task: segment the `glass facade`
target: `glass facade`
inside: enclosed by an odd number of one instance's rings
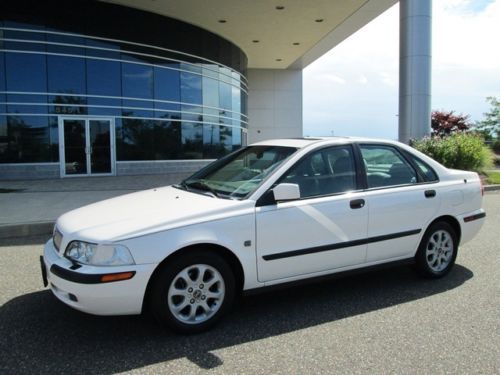
[[[100,2],[79,1],[65,2],[48,1],[40,2],[4,1],[0,18],[0,163],[32,163],[63,162],[62,144],[69,159],[71,143],[64,130],[65,122],[93,119],[98,122],[108,118],[114,128],[110,151],[115,161],[133,161],[217,158],[242,146],[244,142],[247,124],[246,104],[247,98],[246,57],[236,46],[208,32],[182,22],[140,11]],[[88,131],[80,134],[78,168],[85,169],[83,152],[93,152],[89,138],[95,136]],[[100,165],[100,170],[107,170],[107,165]],[[101,154],[109,149],[100,147]]]

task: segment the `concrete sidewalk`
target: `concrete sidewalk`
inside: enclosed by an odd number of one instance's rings
[[[0,238],[4,238],[43,234],[50,234],[55,221],[61,214],[76,208],[105,199],[141,190],[178,183],[189,174],[156,175],[123,176],[74,178],[41,180],[0,181]]]
[[[44,234],[50,235],[55,221],[61,214],[76,208],[105,199],[141,190],[178,183],[189,174],[163,174],[161,175],[153,175],[94,177],[41,180],[0,181],[0,239],[5,238]],[[486,191],[500,190],[500,185],[485,186]]]

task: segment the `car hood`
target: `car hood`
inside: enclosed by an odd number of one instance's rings
[[[190,225],[205,221],[219,219],[238,214],[240,210],[247,210],[253,207],[254,202],[246,200],[242,201],[217,198],[208,195],[195,193],[168,186],[129,194],[106,200],[76,209],[61,216],[57,221],[57,228],[62,232],[66,244],[73,239],[87,240],[93,242],[110,242],[140,236],[186,225]]]

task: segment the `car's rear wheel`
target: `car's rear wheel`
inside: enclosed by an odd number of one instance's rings
[[[235,290],[235,280],[232,270],[224,259],[216,253],[197,250],[188,251],[165,266],[156,277],[152,286],[150,297],[150,306],[153,313],[159,322],[180,333],[193,333],[200,332],[209,328],[218,321],[231,305],[234,299]]]
[[[458,245],[458,237],[453,227],[446,222],[439,221],[433,224],[429,227],[423,237],[416,255],[416,261],[417,269],[422,276],[433,278],[438,278],[447,274],[453,266],[457,255]]]

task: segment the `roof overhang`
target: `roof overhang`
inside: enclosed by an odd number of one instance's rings
[[[232,42],[247,54],[249,68],[283,69],[302,69],[331,49],[396,3],[397,0],[286,0],[211,0],[207,1],[195,0],[101,0],[108,2],[142,10],[177,19],[195,25],[212,32]]]

